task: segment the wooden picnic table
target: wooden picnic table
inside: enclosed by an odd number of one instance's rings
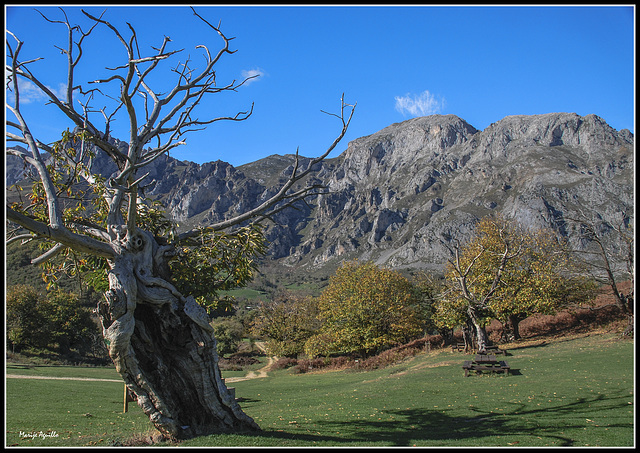
[[[461,351],[464,352],[466,348],[464,347],[466,346],[465,343],[452,343],[451,347],[452,351],[453,352],[457,351]]]
[[[498,362],[495,355],[491,354],[477,354],[474,359],[475,363],[479,364],[488,365],[486,364],[494,365]]]
[[[485,348],[487,354],[505,354],[506,356],[506,350],[504,349],[502,349],[497,346],[486,346],[486,350]]]
[[[465,373],[465,377],[467,377],[470,371],[474,371],[478,374],[483,371],[498,372],[504,372],[507,376],[510,368],[506,361],[497,361],[495,354],[477,354],[474,359],[474,361],[465,361],[463,364],[463,368]]]

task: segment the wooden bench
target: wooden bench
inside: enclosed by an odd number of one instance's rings
[[[505,376],[509,374],[510,367],[506,361],[500,361],[498,365],[494,366],[490,365],[481,365],[475,364],[471,361],[464,361],[462,367],[464,371],[466,378],[471,370],[476,371],[476,373],[483,371],[499,372],[501,371],[505,373]]]
[[[502,349],[497,346],[488,346],[486,347],[486,351],[489,355],[489,353],[494,354],[506,354],[507,351],[504,349]]]
[[[227,387],[227,391],[230,396],[235,400],[237,401],[238,399],[235,395],[235,388],[233,387]],[[224,378],[221,378],[222,383],[226,386]]]
[[[465,352],[465,343],[455,343],[451,345],[452,352],[459,351]]]

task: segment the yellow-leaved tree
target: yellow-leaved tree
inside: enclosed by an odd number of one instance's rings
[[[552,314],[562,308],[576,303],[590,300],[595,294],[596,285],[593,281],[580,276],[568,250],[552,231],[544,229],[528,230],[516,221],[497,216],[484,217],[478,224],[474,238],[463,246],[458,246],[453,250],[454,258],[449,261],[446,271],[447,290],[437,306],[437,318],[440,325],[449,327],[466,319],[474,326],[479,350],[483,350],[488,340],[485,327],[492,319],[498,319],[505,327],[505,337],[510,340],[519,338],[518,326],[521,321],[535,313]]]
[[[303,352],[305,343],[317,330],[319,322],[317,315],[317,300],[309,296],[303,296],[287,291],[278,293],[271,301],[261,303],[258,313],[252,322],[251,333],[266,340],[266,346],[269,353],[282,357],[295,357]]]
[[[344,264],[330,280],[328,287],[324,290],[318,299],[318,309],[322,324],[318,332],[306,342],[305,351],[309,356],[326,355],[333,353],[368,355],[379,352],[387,348],[407,342],[423,334],[425,322],[419,293],[409,280],[398,273],[389,269],[381,268],[372,263],[359,264],[356,260]]]

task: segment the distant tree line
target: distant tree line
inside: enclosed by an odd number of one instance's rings
[[[366,357],[430,334],[440,334],[447,341],[451,340],[454,329],[461,329],[466,343],[482,349],[489,343],[486,327],[494,318],[502,324],[502,340],[509,341],[520,339],[519,323],[535,314],[553,314],[565,308],[587,304],[594,299],[599,288],[597,280],[585,270],[585,261],[548,229],[530,231],[515,221],[496,216],[480,219],[472,239],[463,244],[450,241],[451,258],[444,267],[444,278],[437,278],[422,271],[410,276],[369,262],[347,261],[329,278],[328,285],[316,296],[282,289],[271,294],[268,300],[243,309],[229,297],[221,295],[221,291],[248,284],[257,265],[257,257],[265,251],[266,245],[257,229],[247,229],[235,236],[219,236],[213,245],[202,248],[196,261],[176,263],[183,280],[208,308],[216,334],[218,355],[222,356],[235,353],[244,337],[264,339],[270,353],[282,357],[346,355]],[[85,351],[101,348],[94,344],[100,333],[98,325],[91,321],[91,311],[71,292],[58,289],[47,294],[31,285],[11,285],[7,295],[7,338],[9,347],[19,351],[25,348],[48,348],[67,353],[72,347]],[[623,294],[614,286],[620,299],[633,301],[633,293]],[[236,255],[233,251],[247,246],[251,253]],[[627,303],[621,313],[630,316],[634,313]],[[604,256],[602,242],[598,238],[597,251]],[[605,275],[615,286],[613,271]],[[593,237],[595,228],[585,229]],[[20,261],[12,253],[9,259]],[[628,233],[623,242],[628,247]]]
[[[461,328],[466,342],[482,350],[489,344],[486,327],[494,318],[502,324],[502,339],[507,341],[520,339],[519,325],[523,320],[535,314],[554,314],[563,309],[586,304],[594,300],[599,288],[598,283],[565,241],[549,229],[529,230],[515,221],[498,216],[490,216],[479,220],[473,238],[464,244],[450,240],[451,259],[445,264],[444,279],[438,279],[422,272],[408,279],[399,272],[370,263],[346,262],[330,279],[328,285],[317,298],[287,293],[262,304],[252,323],[252,334],[265,339],[270,352],[275,355],[293,357],[302,355],[309,357],[336,355],[368,356],[432,333],[438,333],[449,340],[454,329]],[[631,311],[627,302],[622,312],[626,315]],[[633,299],[633,293],[621,296],[626,300]],[[613,273],[606,274],[615,283]]]

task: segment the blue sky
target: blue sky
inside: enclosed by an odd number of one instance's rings
[[[348,103],[358,103],[350,129],[331,157],[345,150],[349,141],[373,133],[393,123],[430,114],[455,114],[480,130],[509,115],[574,112],[580,115],[597,114],[617,130],[628,129],[635,133],[635,10],[633,6],[475,6],[263,6],[196,6],[197,11],[213,24],[220,22],[237,52],[224,58],[218,66],[217,77],[222,84],[249,74],[261,75],[235,92],[212,97],[203,107],[201,116],[232,115],[255,104],[253,115],[245,122],[220,122],[187,137],[187,144],[171,152],[174,157],[201,163],[220,159],[237,166],[274,154],[300,153],[309,157],[322,154],[340,131],[339,120],[320,111],[338,112],[342,93]],[[199,57],[195,45],[204,43],[217,50],[220,39],[198,21],[186,6],[107,6],[104,18],[122,28],[127,20],[137,30],[142,52],[160,44],[165,35],[171,36],[173,48],[182,48],[197,61]],[[5,6],[6,27],[24,41],[24,57],[46,57],[31,68],[56,90],[66,81],[64,56],[53,46],[64,46],[66,28],[46,22],[31,6]],[[24,110],[36,135],[49,142],[57,139],[69,122],[24,88]],[[82,70],[95,79],[95,68],[101,70],[122,54],[122,47],[107,30],[99,30],[87,44]],[[87,25],[76,6],[65,8],[71,20]],[[63,17],[57,8],[37,7],[55,20]],[[113,135],[127,141],[124,120]],[[98,15],[104,8],[91,5],[85,9]]]

